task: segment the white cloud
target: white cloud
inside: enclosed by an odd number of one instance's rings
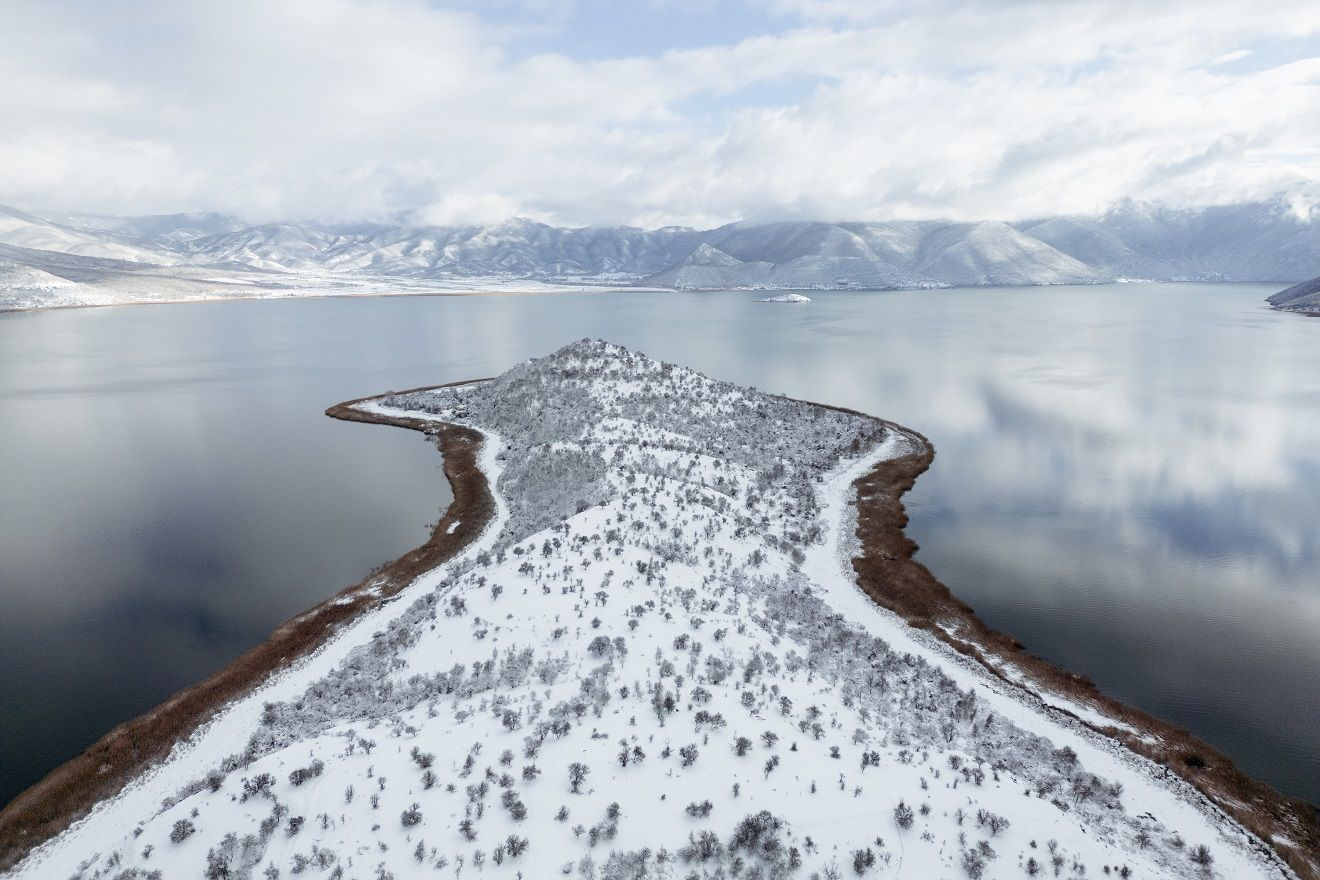
[[[260,219],[425,217],[432,222],[489,221],[514,212],[566,223],[709,223],[742,217],[1014,217],[1092,210],[1124,197],[1203,203],[1262,197],[1320,180],[1320,23],[1310,2],[1278,2],[1267,15],[1239,0],[1170,3],[1153,10],[1129,3],[942,0],[939,4],[777,0],[776,31],[726,44],[600,60],[521,51],[506,7],[498,24],[481,20],[479,4],[449,10],[416,0],[239,0],[220,6],[141,0],[120,4],[17,2],[0,11],[0,106],[0,202],[114,212],[221,209]],[[581,25],[529,10],[524,30]],[[1266,64],[1273,45],[1288,46],[1287,64]]]
[[[498,222],[527,212],[522,211],[519,203],[502,195],[491,193],[449,193],[436,202],[419,209],[413,218],[415,222],[424,225],[445,226],[469,223],[484,224]]]
[[[1211,64],[1216,66],[1230,63],[1250,57],[1253,53],[1251,50],[1243,49],[1237,49],[1222,54],[1212,59]]]

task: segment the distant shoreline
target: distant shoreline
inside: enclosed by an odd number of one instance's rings
[[[87,309],[103,309],[143,306],[209,304],[234,302],[345,299],[496,296],[529,297],[570,293],[597,294],[643,292],[678,292],[663,288],[586,286],[566,286],[561,289],[535,289],[525,288],[503,289],[473,289],[361,292],[291,293],[286,294],[148,299],[109,303],[80,303],[12,308],[0,306],[0,313],[33,313]]]
[[[180,691],[149,712],[115,727],[80,755],[58,766],[0,810],[0,874],[17,865],[30,851],[63,831],[101,802],[117,795],[130,781],[168,755],[173,747],[206,724],[222,707],[266,682],[273,674],[320,647],[344,625],[391,598],[421,574],[450,559],[480,534],[494,512],[493,495],[476,458],[484,436],[469,427],[365,412],[353,407],[380,394],[331,406],[325,414],[341,420],[390,425],[420,431],[437,440],[453,499],[427,542],[281,625],[264,641],[201,682]],[[424,390],[483,381],[476,379],[410,390]]]
[[[1035,290],[1065,287],[1100,288],[1176,284],[1217,285],[1270,285],[1278,282],[1256,281],[1180,281],[1120,281],[1085,283],[1007,285],[955,285],[940,287],[828,288],[674,288],[622,285],[565,285],[560,288],[487,288],[419,290],[390,290],[355,292],[276,293],[267,295],[206,296],[133,300],[109,303],[78,303],[17,307],[0,306],[0,314],[38,313],[84,309],[104,309],[137,306],[228,303],[235,302],[345,299],[506,296],[511,297],[531,297],[566,294],[609,294],[658,293],[703,296],[725,293],[778,294],[805,291],[815,294],[895,293],[920,292],[935,294],[959,290]],[[1320,312],[1306,312],[1270,306],[1275,311],[1320,317]]]

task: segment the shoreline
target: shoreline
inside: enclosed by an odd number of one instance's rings
[[[365,412],[352,408],[381,394],[333,405],[325,415],[345,421],[390,425],[423,432],[436,440],[454,497],[427,542],[372,572],[368,576],[282,623],[263,641],[200,682],[178,692],[150,711],[115,727],[79,755],[63,763],[0,809],[0,874],[15,866],[32,851],[88,814],[95,805],[119,794],[132,779],[169,755],[174,746],[205,725],[221,708],[264,684],[276,673],[317,649],[348,622],[381,605],[423,573],[453,557],[481,533],[494,513],[494,498],[485,475],[476,462],[484,437],[472,428],[445,423]],[[485,381],[476,379],[407,390],[414,391]]]
[[[570,293],[591,294],[665,292],[683,292],[667,288],[645,287],[639,286],[613,287],[602,285],[566,286],[561,289],[538,289],[516,288],[511,289],[481,288],[443,290],[339,292],[293,293],[283,295],[229,296],[134,300],[110,303],[80,303],[12,308],[0,307],[0,314],[22,314],[87,309],[104,309],[142,306],[204,304],[235,302],[337,299],[365,299],[388,298],[496,296],[529,297]]]
[[[817,288],[674,288],[632,285],[615,286],[603,284],[566,285],[556,288],[534,289],[513,287],[509,289],[485,288],[418,290],[372,290],[352,292],[325,291],[266,295],[248,295],[135,300],[107,303],[75,303],[12,308],[0,306],[0,314],[22,314],[85,309],[106,309],[128,306],[175,305],[246,301],[392,298],[497,296],[530,297],[571,293],[589,294],[668,293],[703,297],[715,293],[784,293],[805,291],[809,293],[904,293],[917,292],[936,293],[954,290],[999,290],[1044,289],[1063,287],[1124,287],[1154,284],[1183,284],[1268,285],[1276,282],[1254,281],[1114,281],[1077,284],[967,285],[949,285],[936,287],[856,288],[821,287]],[[1320,312],[1299,311],[1269,306],[1274,311],[1320,318]]]
[[[973,611],[914,557],[919,546],[904,533],[908,520],[902,498],[934,461],[934,448],[923,434],[882,419],[886,427],[912,440],[914,451],[880,462],[855,481],[857,532],[863,554],[852,561],[859,588],[873,601],[980,666],[996,678],[1039,699],[1042,712],[1057,711],[1186,781],[1221,811],[1252,834],[1304,880],[1320,880],[1320,812],[1314,804],[1282,794],[1238,769],[1231,759],[1185,730],[1104,694],[1088,679],[1032,654],[1017,639],[987,626]]]
[[[904,532],[908,519],[901,499],[933,462],[934,447],[922,434],[895,423],[840,407],[803,400],[811,405],[866,416],[908,441],[909,452],[877,463],[854,481],[855,527],[862,554],[850,560],[858,586],[871,601],[941,642],[1010,687],[1041,703],[1040,712],[1056,711],[1185,780],[1219,810],[1261,841],[1303,880],[1320,880],[1320,828],[1314,806],[1282,795],[1238,770],[1230,759],[1182,730],[1104,695],[1090,681],[1032,655],[1016,640],[990,628],[914,557],[918,546]],[[79,756],[58,767],[0,811],[0,873],[19,863],[28,853],[88,813],[94,805],[116,795],[131,780],[169,754],[173,746],[201,728],[221,707],[262,685],[271,675],[320,646],[344,623],[380,605],[425,572],[452,557],[481,533],[494,512],[493,488],[477,463],[483,435],[470,427],[363,410],[354,407],[405,390],[373,395],[330,406],[325,415],[346,421],[391,425],[420,431],[437,439],[454,498],[427,542],[277,628],[267,640],[203,681],[182,691],[151,712],[117,727]],[[478,379],[407,389],[418,391],[487,381]],[[1087,710],[1117,724],[1098,724]],[[1060,696],[1065,705],[1051,703],[1049,696]]]

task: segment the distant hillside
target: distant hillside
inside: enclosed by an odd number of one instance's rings
[[[641,280],[643,284],[684,289],[755,288],[778,289],[811,289],[834,288],[875,289],[984,285],[1087,283],[1110,280],[1071,257],[1003,223],[946,224],[935,223],[836,224],[799,222],[764,225],[737,224],[712,231],[701,245],[675,265]]]
[[[220,214],[181,214],[126,218],[71,214],[44,217],[0,206],[0,244],[37,252],[150,265],[153,280],[192,274],[188,296],[227,296],[225,289],[194,290],[198,278],[248,285],[268,283],[285,290],[314,286],[445,285],[540,284],[635,285],[679,289],[881,289],[987,285],[1042,285],[1100,283],[1122,280],[1298,281],[1320,275],[1320,223],[1299,217],[1282,198],[1266,202],[1196,209],[1178,209],[1143,203],[1122,203],[1101,216],[1044,218],[1023,223],[919,221],[735,223],[713,229],[602,227],[563,228],[522,219],[486,225],[432,227],[371,224],[339,225],[291,221],[253,226]],[[112,291],[60,290],[37,304],[71,304],[90,299],[117,301],[128,284],[122,277]],[[44,257],[29,262],[11,254],[5,259],[82,285],[91,284],[81,266],[73,278]],[[0,308],[16,307],[15,287],[0,279]],[[225,273],[258,273],[259,278],[230,279]],[[31,289],[21,298],[25,307],[33,307]]]
[[[1301,220],[1282,199],[1275,201],[1194,209],[1178,209],[1142,203],[1125,202],[1098,218],[1056,218],[1024,226],[1024,231],[1106,274],[1123,277],[1168,280],[1297,281],[1320,274],[1320,227],[1315,218]]]
[[[103,229],[84,229],[51,221],[11,208],[0,206],[0,243],[35,250],[49,251],[78,256],[144,262],[174,262],[179,257],[155,246],[146,240]]]

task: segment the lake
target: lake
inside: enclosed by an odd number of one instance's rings
[[[321,414],[329,404],[376,392],[488,375],[583,336],[597,336],[739,383],[883,415],[927,434],[938,455],[907,500],[919,558],[991,625],[1017,636],[1032,651],[1092,678],[1105,691],[1192,730],[1283,791],[1320,802],[1320,320],[1271,312],[1261,301],[1277,286],[1186,284],[895,292],[810,292],[811,304],[764,304],[752,293],[576,293],[511,296],[272,300],[0,314],[0,804],[100,736],[261,641],[272,628],[421,541],[449,499],[437,451],[415,432],[332,421]]]

